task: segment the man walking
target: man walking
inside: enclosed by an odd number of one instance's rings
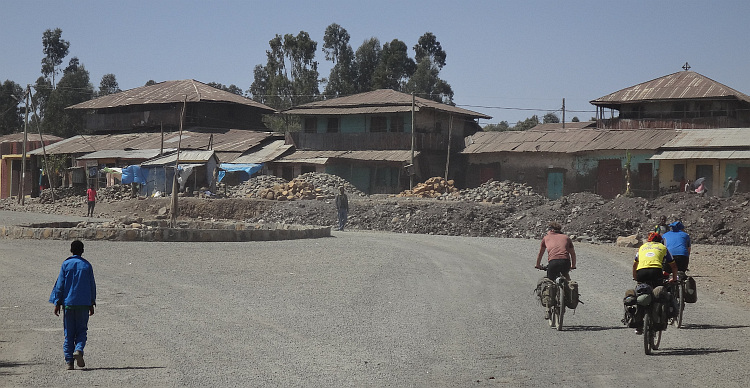
[[[347,222],[348,214],[348,198],[346,194],[343,185],[340,189],[340,194],[336,195],[335,199],[335,203],[337,211],[338,217],[338,226],[337,230],[342,231]]]
[[[85,366],[83,355],[87,339],[87,335],[89,316],[93,315],[96,298],[96,286],[92,266],[88,261],[81,257],[84,251],[84,243],[78,240],[71,242],[71,256],[64,260],[57,280],[50,296],[49,302],[54,304],[54,315],[59,316],[61,309],[63,313],[64,335],[63,351],[68,370],[74,370],[74,359],[80,368]]]

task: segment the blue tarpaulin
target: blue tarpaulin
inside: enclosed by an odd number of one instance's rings
[[[255,173],[261,170],[263,164],[254,164],[250,163],[246,164],[222,163],[219,165],[220,169],[218,173],[218,181],[221,182],[225,175],[228,170],[229,172],[236,171],[241,171],[246,172],[247,176],[243,176],[243,181],[248,179]]]
[[[129,184],[134,182],[145,185],[147,180],[148,170],[142,168],[138,165],[131,165],[122,169],[122,177],[121,184]]]

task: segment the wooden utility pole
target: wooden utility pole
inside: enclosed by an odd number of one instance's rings
[[[30,85],[27,84],[26,96],[25,111],[24,135],[23,139],[22,158],[21,177],[20,181],[19,198],[21,206],[25,205],[25,182],[26,168],[27,146],[27,140],[28,118],[30,103]]]
[[[414,186],[414,155],[415,149],[414,151],[415,145],[415,96],[413,91],[412,93],[411,119],[411,148],[410,167],[408,172],[410,176],[410,191]]]
[[[452,129],[453,123],[453,115],[449,115],[449,134],[448,141],[447,154],[445,172],[445,179],[447,182],[448,178],[449,168],[451,149]]]
[[[175,162],[172,189],[171,214],[170,227],[174,228],[176,225],[176,219],[178,215],[178,208],[177,204],[178,200],[178,173],[179,162],[181,143],[181,138],[186,107],[187,95],[185,98],[180,118],[179,133],[177,156]]]
[[[562,129],[565,129],[565,98],[563,98],[562,101]]]

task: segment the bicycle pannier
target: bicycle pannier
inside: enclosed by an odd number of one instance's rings
[[[553,281],[545,277],[540,279],[538,283],[536,288],[536,292],[541,304],[545,307],[548,307],[554,304],[556,289],[555,285]]]
[[[568,283],[569,287],[569,291],[566,299],[566,307],[571,309],[575,309],[579,303],[578,283],[574,281],[571,281]]]
[[[684,298],[686,303],[697,303],[697,292],[696,283],[693,278],[688,276],[685,283],[685,291]]]

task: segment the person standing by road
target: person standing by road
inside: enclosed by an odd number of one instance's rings
[[[669,224],[671,230],[663,235],[664,244],[674,259],[678,271],[688,271],[689,258],[691,250],[691,242],[689,234],[684,231],[684,226],[680,221],[676,221]],[[667,266],[664,266],[664,271],[670,272],[671,267]]]
[[[96,190],[93,186],[90,186],[87,191],[87,200],[88,208],[87,217],[93,217],[94,215],[94,210],[96,202],[97,191]]]
[[[63,261],[57,280],[49,298],[49,302],[54,304],[54,313],[57,317],[63,310],[64,337],[63,350],[68,371],[74,369],[74,360],[80,368],[85,366],[83,355],[86,343],[89,317],[93,315],[96,302],[96,287],[92,265],[81,256],[84,251],[84,243],[78,240],[71,242],[70,251],[72,255]]]
[[[547,233],[542,239],[536,262],[535,268],[542,269],[541,261],[546,249],[548,255],[547,278],[553,280],[561,274],[570,280],[569,271],[576,268],[576,253],[571,239],[566,235],[561,232],[561,225],[556,222],[550,222],[547,229]]]
[[[345,194],[345,190],[342,185],[339,190],[340,193],[335,197],[335,203],[337,211],[338,217],[338,226],[337,230],[343,231],[348,219],[348,212],[349,208],[347,195]]]
[[[667,217],[663,215],[660,218],[658,223],[655,227],[654,231],[662,235],[667,232],[669,231],[669,227],[667,224]]]

